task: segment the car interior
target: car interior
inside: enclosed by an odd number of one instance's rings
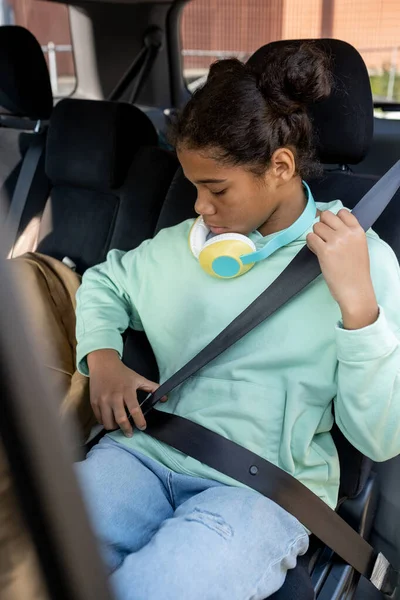
[[[135,1],[72,0],[68,7],[77,83],[74,92],[65,98],[54,98],[48,67],[40,44],[32,33],[19,25],[0,25],[0,206],[4,213],[3,246],[7,258],[34,251],[62,260],[69,258],[79,274],[105,260],[109,249],[131,250],[161,230],[193,217],[196,189],[185,178],[174,151],[166,139],[169,121],[191,96],[183,76],[181,49],[181,20],[187,2],[181,0]],[[316,136],[318,158],[324,166],[323,175],[308,181],[317,203],[340,199],[350,210],[400,157],[400,120],[376,117],[368,69],[358,49],[345,41],[326,37],[315,42],[331,55],[335,85],[329,98],[313,107],[311,115]],[[400,457],[378,464],[361,455],[335,427],[333,433],[341,463],[341,486],[337,513],[396,568],[400,569]],[[288,574],[284,587],[271,597],[275,600],[327,600],[400,598],[396,585],[386,597],[313,535],[309,551]],[[129,332],[125,338],[124,363],[149,378],[157,380],[157,365],[144,333]],[[400,191],[373,227],[400,259]],[[261,68],[265,56],[275,47],[284,49],[286,44],[301,44],[301,40],[276,40],[255,48],[248,61],[255,68]],[[395,113],[399,106],[382,104],[378,108]],[[98,440],[96,428],[85,450]]]

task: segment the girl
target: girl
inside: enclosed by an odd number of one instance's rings
[[[307,106],[330,95],[331,79],[328,58],[310,43],[294,49],[272,51],[260,75],[234,59],[214,63],[205,86],[189,101],[174,129],[173,138],[184,173],[197,189],[196,212],[201,217],[162,231],[132,252],[111,251],[105,263],[87,271],[78,294],[77,327],[79,369],[90,377],[92,405],[97,418],[109,430],[121,428],[103,439],[77,468],[118,600],[179,600],[264,599],[282,587],[287,571],[308,548],[308,532],[297,520],[267,498],[145,434],[146,422],[137,402],[136,390],[152,392],[159,386],[127,368],[120,360],[123,346],[121,335],[128,327],[146,332],[158,362],[161,381],[166,380],[207,344],[272,282],[306,243],[318,257],[323,275],[291,302],[172,393],[160,409],[186,417],[250,449],[295,476],[334,509],[339,487],[339,462],[331,434],[333,397],[336,421],[350,442],[373,460],[386,460],[400,453],[399,311],[400,283],[398,263],[391,249],[372,232],[365,234],[354,216],[338,201],[316,205],[304,180],[316,170]],[[241,234],[242,252],[251,256],[241,273],[234,262],[214,250],[234,234]],[[126,411],[133,417],[137,430],[133,433]]]

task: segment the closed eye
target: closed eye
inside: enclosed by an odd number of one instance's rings
[[[224,189],[220,191],[212,191],[210,190],[213,195],[216,196],[220,196],[224,194],[225,194],[226,190],[227,189]]]

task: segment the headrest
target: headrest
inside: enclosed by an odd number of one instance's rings
[[[373,129],[373,102],[371,88],[367,68],[361,56],[355,48],[345,42],[332,39],[313,40],[316,45],[321,48],[331,57],[334,82],[332,92],[329,98],[310,107],[310,116],[312,117],[316,134],[317,154],[320,161],[326,164],[357,164],[362,161],[368,152],[372,141]],[[305,40],[295,40],[274,42],[263,46],[250,57],[248,63],[257,69],[262,69],[264,59],[272,48],[299,45]]]
[[[47,141],[46,160],[46,173],[53,184],[69,185],[103,191],[119,187],[122,183],[136,151],[142,146],[157,145],[158,140],[156,131],[148,117],[136,107],[125,103],[89,100],[64,99],[55,107],[50,122]]]
[[[53,106],[53,96],[46,62],[41,47],[36,39],[27,29],[17,26],[0,26],[0,106],[13,115],[25,117],[34,120],[45,120],[49,119]]]

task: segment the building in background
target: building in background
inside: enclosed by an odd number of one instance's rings
[[[244,59],[261,46],[271,41],[283,39],[318,38],[337,38],[347,41],[360,51],[368,67],[370,74],[374,76],[386,75],[389,84],[390,73],[394,74],[400,70],[400,0],[194,0],[185,7],[182,22],[182,29],[185,70],[189,78],[203,73],[216,58],[234,54]]]

